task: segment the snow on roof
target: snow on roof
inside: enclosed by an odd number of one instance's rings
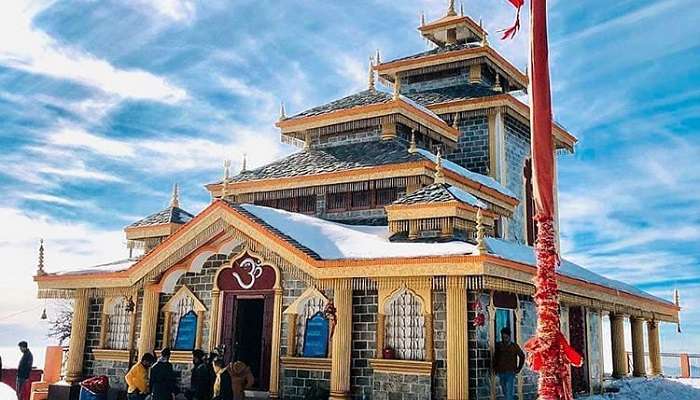
[[[470,205],[484,209],[488,209],[488,206],[483,202],[471,194],[461,189],[454,186],[451,186],[446,189],[459,200]]]
[[[410,98],[403,95],[399,95],[399,98],[405,102],[427,114],[439,120],[444,122],[437,114],[426,107],[411,99]]]
[[[129,258],[102,264],[86,267],[64,269],[53,273],[55,275],[77,275],[97,273],[105,273],[125,271],[137,262],[140,258]]]
[[[662,299],[623,282],[607,278],[582,267],[563,258],[558,272],[564,276],[607,287],[638,296],[663,302],[670,303],[668,300]],[[517,243],[489,237],[486,240],[487,247],[490,253],[499,257],[509,260],[533,266],[536,266],[536,257],[534,248]]]
[[[453,162],[443,158],[441,161],[443,167],[451,171],[499,192],[513,198],[517,198],[517,196],[510,190],[491,177],[476,173],[469,170]],[[426,158],[435,163],[437,162],[437,156],[424,149],[418,148],[417,151]]]
[[[309,216],[266,207],[247,204],[242,204],[242,208],[284,234],[294,239],[300,244],[315,252],[324,259],[354,259],[392,257],[436,256],[443,255],[470,254],[474,252],[476,246],[463,242],[456,241],[443,243],[407,243],[390,242],[388,238],[390,233],[386,226],[353,226],[332,222]]]

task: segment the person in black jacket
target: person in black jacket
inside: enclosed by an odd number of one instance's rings
[[[33,356],[29,349],[26,341],[22,341],[18,343],[18,345],[20,350],[23,354],[20,360],[18,367],[16,381],[16,389],[17,397],[21,400],[24,396],[24,390],[25,382],[29,379],[32,368],[33,362]]]
[[[223,358],[216,358],[213,363],[216,376],[213,387],[213,400],[233,400],[233,390],[230,372]]]
[[[193,368],[191,377],[190,398],[194,400],[211,400],[212,384],[213,384],[211,372],[206,361],[205,353],[201,349],[197,349],[192,352],[193,358]]]
[[[151,367],[149,384],[153,400],[173,400],[178,391],[177,386],[177,380],[172,365],[169,361],[171,352],[169,348],[165,348],[161,351],[159,360]]]

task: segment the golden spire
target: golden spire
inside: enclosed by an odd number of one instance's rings
[[[376,51],[375,58],[376,65],[382,64],[381,63],[380,51],[377,47]]]
[[[502,92],[503,90],[503,89],[500,82],[500,75],[497,73],[496,72],[495,83],[493,90],[497,92]]]
[[[282,100],[280,103],[280,105],[279,120],[281,121],[286,119],[287,118],[286,115],[284,103]]]
[[[410,145],[408,151],[410,153],[415,153],[417,150],[415,134],[415,128],[411,133]]]
[[[223,167],[224,165],[224,172],[222,189],[222,193],[221,197],[222,199],[226,197],[227,195],[227,191],[228,181],[230,177],[230,171],[231,161],[229,160],[224,160]]]
[[[40,239],[40,243],[39,250],[38,259],[37,276],[42,276],[47,274],[44,270],[44,252],[43,239]]]
[[[371,91],[375,91],[375,76],[373,66],[373,57],[371,56],[369,57],[368,78],[368,90]]]
[[[170,207],[179,207],[179,187],[177,183],[173,184],[173,189],[170,203]]]
[[[245,153],[244,152],[243,157],[241,171],[241,172],[245,172],[247,169],[247,154]]]
[[[425,15],[423,11],[421,11],[420,16],[420,25],[421,27],[425,25],[426,21],[425,20]]]
[[[460,1],[460,16],[464,17],[464,12],[463,1]]]
[[[456,16],[457,14],[455,10],[455,0],[449,0],[448,3],[448,9],[446,15],[447,16]]]
[[[476,231],[477,255],[483,255],[487,253],[487,249],[485,239],[485,228],[483,222],[482,208],[478,207],[477,206],[476,225],[477,233]]]
[[[442,148],[438,147],[436,157],[436,169],[434,183],[445,183],[444,173],[443,171],[442,162],[441,149]]]

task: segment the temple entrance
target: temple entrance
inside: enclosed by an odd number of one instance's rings
[[[589,390],[589,374],[586,360],[587,354],[587,335],[586,312],[583,307],[572,307],[569,308],[569,333],[571,346],[580,354],[584,357],[584,362],[581,368],[573,367],[571,369],[572,388],[574,393],[587,393]]]

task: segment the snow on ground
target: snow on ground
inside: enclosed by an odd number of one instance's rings
[[[619,393],[609,393],[579,398],[577,400],[700,400],[700,379],[677,379],[655,378],[631,378],[609,382],[605,387],[615,387],[619,388]]]
[[[465,242],[457,241],[442,243],[417,243],[391,242],[387,239],[390,233],[386,226],[355,226],[336,223],[309,216],[266,207],[247,204],[242,204],[244,209],[286,235],[292,237],[302,245],[314,251],[324,259],[359,259],[391,257],[439,256],[441,255],[470,254],[474,252],[475,246]]]
[[[1,382],[0,383],[0,400],[16,400],[17,398],[16,392],[9,386]]]

